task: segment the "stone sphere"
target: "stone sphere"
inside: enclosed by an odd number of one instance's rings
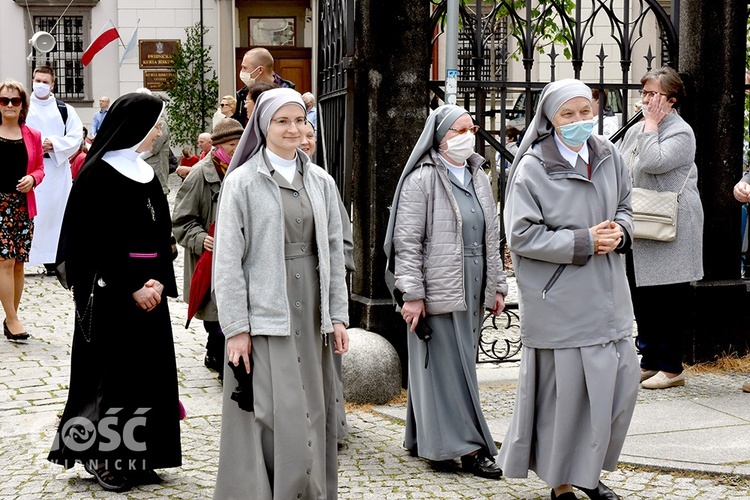
[[[401,393],[401,367],[398,355],[393,346],[384,338],[378,334],[357,328],[348,329],[350,341],[349,351],[342,356],[342,366],[344,395],[345,401],[361,404],[384,404]]]

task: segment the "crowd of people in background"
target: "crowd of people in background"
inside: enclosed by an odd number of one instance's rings
[[[17,81],[0,82],[0,148],[8,166],[0,177],[0,294],[5,338],[14,342],[32,338],[19,315],[25,264],[39,264],[72,292],[75,308],[69,394],[48,460],[70,469],[79,461],[104,489],[116,491],[160,481],[155,469],[181,466],[177,373],[168,299],[178,294],[173,267],[177,244],[185,248],[183,294],[189,314],[201,320],[207,336],[204,364],[224,382],[220,457],[215,498],[241,498],[252,489],[258,498],[335,498],[337,487],[337,443],[346,434],[340,356],[349,350],[347,271],[353,270],[351,226],[333,178],[314,162],[319,116],[315,96],[276,74],[272,55],[257,47],[244,54],[239,75],[244,87],[220,98],[210,131],[197,136],[198,155],[185,146],[175,172],[181,180],[171,215],[167,204],[170,142],[164,99],[143,88],[113,100],[102,95],[88,131],[73,107],[54,98],[55,74],[48,65],[34,68],[31,94]],[[485,159],[475,152],[476,125],[465,108],[445,104],[431,111],[394,192],[384,248],[387,258],[386,281],[404,321],[408,348],[408,395],[404,448],[438,468],[455,467],[483,478],[526,477],[530,469],[549,485],[551,498],[574,499],[576,488],[591,498],[620,498],[599,480],[602,471],[615,469],[634,409],[638,388],[663,389],[686,384],[680,336],[686,316],[672,313],[687,303],[691,282],[702,279],[703,214],[695,162],[695,135],[676,110],[685,96],[683,81],[671,67],[648,71],[641,79],[643,118],[615,145],[607,139],[620,128],[603,92],[572,78],[551,83],[543,89],[535,115],[526,129],[507,128],[505,146],[515,161],[496,160],[509,176],[503,208],[508,247],[517,279],[523,348],[515,409],[499,453],[483,415],[476,373],[476,353],[485,310],[500,315],[508,292],[500,246],[500,226]],[[635,237],[631,200],[632,187],[680,192],[678,231],[673,242]],[[138,434],[139,448],[127,442],[79,449],[71,445],[71,421],[101,422],[112,410],[134,419],[144,407],[150,409]],[[733,190],[737,201],[750,203],[750,180],[747,173]],[[593,309],[582,293],[604,305]]]

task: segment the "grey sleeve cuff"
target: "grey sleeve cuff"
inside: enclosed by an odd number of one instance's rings
[[[590,234],[590,231],[586,228],[574,230],[574,250],[572,264],[581,266],[587,263],[589,255],[593,255],[593,239]]]

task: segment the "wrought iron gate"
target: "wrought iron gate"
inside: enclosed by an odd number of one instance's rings
[[[318,80],[319,126],[322,160],[318,160],[335,179],[340,191],[345,207],[350,211],[351,199],[353,124],[352,120],[354,76],[352,65],[354,53],[354,0],[319,0]]]

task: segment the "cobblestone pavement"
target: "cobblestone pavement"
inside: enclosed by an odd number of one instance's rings
[[[188,331],[184,327],[186,304],[170,299],[179,375],[180,395],[188,414],[182,425],[183,467],[160,471],[164,483],[134,489],[124,495],[102,491],[80,465],[68,470],[47,462],[46,458],[67,394],[73,315],[71,294],[59,286],[56,279],[40,275],[41,266],[27,268],[27,283],[19,314],[33,337],[24,343],[0,342],[0,498],[41,499],[128,498],[206,499],[212,497],[218,457],[221,404],[220,395],[221,387],[215,375],[202,366],[204,335],[200,321],[195,321]],[[545,484],[537,478],[490,481],[457,472],[435,471],[424,461],[410,457],[402,447],[403,425],[398,421],[383,417],[364,407],[350,408],[348,417],[351,434],[339,460],[339,497],[343,499],[410,499],[427,498],[450,499],[464,498],[527,499],[550,498]],[[625,467],[605,475],[605,481],[626,498],[717,499],[750,497],[750,484],[747,479],[713,476],[681,475]],[[511,387],[494,387],[481,391],[488,415],[508,410],[513,398]],[[182,256],[176,262],[178,282],[181,286],[182,262]],[[173,178],[174,187],[180,182]]]

